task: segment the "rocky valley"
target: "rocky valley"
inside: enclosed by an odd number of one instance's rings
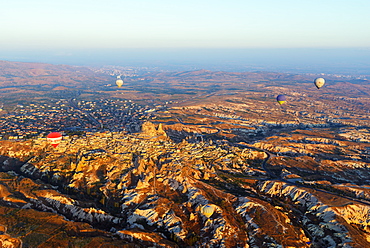
[[[356,247],[361,248],[370,246],[370,85],[368,80],[338,75],[324,75],[328,82],[320,91],[311,84],[315,75],[300,75],[260,72],[235,73],[206,71],[178,72],[142,72],[127,75],[122,89],[114,85],[114,75],[124,75],[128,68],[110,68],[98,69],[26,63],[2,62],[0,68],[0,136],[0,244],[4,247]],[[55,149],[45,136],[53,131],[62,132],[63,138]],[[279,106],[275,99],[278,94],[287,95],[287,102]],[[209,217],[203,210],[203,206],[212,206],[213,212]]]

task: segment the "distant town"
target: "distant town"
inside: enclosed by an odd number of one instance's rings
[[[1,127],[0,134],[1,139],[24,139],[47,134],[45,133],[53,131],[78,132],[91,132],[100,130],[119,131],[123,131],[127,130],[134,131],[139,131],[138,127],[141,122],[149,117],[151,112],[156,110],[147,106],[141,106],[129,100],[110,100],[104,99],[93,102],[73,99],[69,100],[58,100],[46,104],[36,103],[26,106],[18,105],[10,113],[0,116],[0,123]]]

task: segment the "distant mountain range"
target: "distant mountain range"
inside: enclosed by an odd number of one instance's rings
[[[92,70],[86,67],[62,65],[56,65],[40,63],[30,63],[18,62],[0,61],[0,87],[9,86],[45,85],[60,85],[74,87],[83,87],[87,84],[95,84],[105,82],[109,80],[108,76],[100,73],[96,73]]]

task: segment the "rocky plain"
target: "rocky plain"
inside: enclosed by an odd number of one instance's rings
[[[93,68],[0,61],[0,243],[2,247],[254,247],[370,247],[370,85],[368,79],[342,75],[301,75],[267,72],[216,72],[203,70],[183,72],[133,72],[132,68],[109,67]],[[55,149],[45,136],[53,131],[61,132],[64,138]],[[316,76],[325,77],[326,85],[318,91],[312,83]],[[126,75],[124,86],[118,89],[114,82],[116,75]],[[206,205],[212,206],[215,212],[209,217],[203,214],[202,207]],[[278,94],[287,95],[287,102],[279,106],[275,99]]]

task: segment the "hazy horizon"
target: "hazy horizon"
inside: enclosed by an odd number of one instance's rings
[[[81,66],[117,66],[146,67],[155,68],[158,70],[168,70],[173,71],[206,69],[211,70],[236,71],[270,71],[294,73],[317,73],[363,75],[370,75],[370,49],[366,48],[282,48],[236,49],[214,49],[166,48],[168,49],[150,48],[140,49],[85,49],[35,50],[13,51],[2,51],[0,57],[1,60],[25,62],[35,62],[57,64],[63,64]]]
[[[107,65],[153,67],[165,70],[187,70],[202,69],[236,71],[251,71],[260,70],[303,73],[332,73],[368,75],[370,70],[370,35],[368,31],[370,1],[356,0],[350,2],[342,0],[314,1],[306,2],[287,0],[276,1],[270,0],[259,1],[237,0],[226,1],[214,0],[191,0],[183,2],[165,0],[151,1],[147,0],[133,1],[112,0],[108,2],[80,0],[53,1],[39,0],[33,1],[15,0],[2,3],[0,11],[0,32],[2,36],[0,40],[0,59],[5,60],[77,65],[98,66]]]

